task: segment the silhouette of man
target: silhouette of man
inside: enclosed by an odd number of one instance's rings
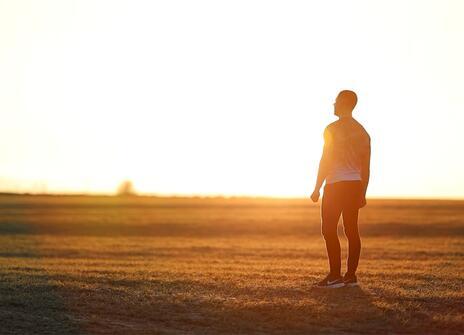
[[[369,180],[370,170],[370,136],[359,122],[352,117],[352,112],[357,102],[357,96],[353,91],[343,90],[338,95],[334,104],[334,113],[339,119],[326,127],[324,131],[324,144],[323,153],[320,161],[316,185],[311,197],[313,202],[317,202],[320,196],[320,189],[325,180],[321,209],[321,226],[322,234],[325,240],[330,269],[330,273],[323,279],[316,284],[317,287],[332,288],[347,286],[357,286],[356,272],[360,255],[361,243],[358,228],[358,210],[366,205],[366,192]],[[337,230],[338,222],[341,215],[343,219],[344,231],[349,243],[348,252],[347,271],[343,278],[341,274],[341,253]]]

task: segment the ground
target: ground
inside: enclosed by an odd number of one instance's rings
[[[464,334],[464,201],[371,200],[361,214],[360,223],[363,245],[358,276],[361,287],[326,290],[313,288],[312,284],[327,273],[327,262],[319,224],[319,207],[304,199],[227,199],[127,197],[27,196],[1,195],[0,203],[0,334],[402,334]],[[341,228],[342,248],[347,249]]]

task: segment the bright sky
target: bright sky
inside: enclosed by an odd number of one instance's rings
[[[464,197],[464,137],[461,130],[464,122],[464,1],[431,1],[269,1],[198,1],[0,0],[0,191],[114,193],[122,179],[131,179],[141,193],[294,196],[310,195],[314,184],[321,151],[323,127],[335,120],[332,104],[339,89],[353,89],[360,99],[353,115],[365,126],[372,138],[371,182],[368,196]]]

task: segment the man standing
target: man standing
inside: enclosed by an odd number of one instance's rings
[[[343,90],[338,95],[334,104],[334,113],[339,119],[326,127],[324,133],[324,144],[323,153],[320,161],[316,185],[311,197],[313,202],[318,202],[320,189],[325,181],[321,210],[322,234],[325,239],[330,268],[330,272],[326,277],[316,284],[317,287],[332,288],[347,286],[357,286],[356,272],[360,255],[361,243],[358,228],[358,210],[366,205],[366,192],[369,180],[370,168],[370,137],[361,124],[352,117],[352,112],[357,102],[357,96],[353,91]],[[337,230],[338,222],[341,215],[343,219],[344,231],[347,237],[349,246],[348,250],[347,271],[343,278],[341,274],[341,253]]]

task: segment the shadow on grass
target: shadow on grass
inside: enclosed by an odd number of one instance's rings
[[[36,278],[35,273],[41,273],[42,269],[31,267],[18,267],[12,268],[0,266],[0,334],[77,334],[81,334],[78,326],[76,320],[74,320],[65,307],[64,300],[57,294],[57,288],[50,285],[46,276],[42,278]]]
[[[233,330],[239,333],[290,334],[356,334],[391,333],[399,328],[396,320],[385,316],[383,312],[373,304],[371,296],[362,289],[358,288],[344,288],[337,290],[310,289],[306,297],[276,300],[246,305],[231,307],[221,306],[221,315],[216,319],[222,319],[224,325],[231,325],[226,328],[217,331],[225,333]]]
[[[320,235],[320,224],[308,225],[304,222],[291,225],[284,223],[264,222],[260,225],[226,225],[206,223],[163,223],[155,222],[140,224],[135,222],[129,223],[106,222],[100,223],[92,223],[82,222],[70,224],[62,224],[42,222],[32,223],[26,221],[4,222],[0,221],[0,235],[44,235],[73,236],[136,237],[140,236],[187,237],[225,237],[248,236],[296,236],[305,237]],[[464,225],[460,222],[450,222],[428,223],[418,228],[417,224],[391,222],[387,223],[362,224],[361,228],[362,236],[367,237],[429,237],[433,238],[450,236],[457,237],[464,236]],[[339,234],[343,236],[341,227]]]
[[[50,284],[50,279],[45,270],[38,266],[34,259],[38,259],[40,255],[37,241],[30,236],[34,229],[31,225],[24,223],[0,220],[0,236],[1,240],[0,251],[0,334],[80,334],[76,321],[71,316],[65,307],[65,302],[58,292],[57,288]]]
[[[396,320],[385,316],[382,310],[378,308],[373,304],[371,296],[358,286],[354,288],[344,288],[336,290],[328,290],[311,288],[306,296],[311,299],[299,302],[298,299],[291,301],[287,304],[283,303],[258,305],[251,307],[239,308],[227,311],[227,318],[233,316],[238,325],[244,320],[248,320],[248,327],[242,328],[244,332],[284,333],[301,334],[352,334],[375,333],[391,333],[398,329],[398,324]]]
[[[314,288],[311,292],[312,297],[322,306],[322,312],[330,321],[319,330],[323,331],[341,333],[354,333],[358,334],[367,333],[389,333],[397,331],[400,327],[399,321],[393,316],[388,316],[379,308],[373,303],[373,299],[371,295],[360,287],[349,287],[338,289],[320,289]]]
[[[188,285],[172,282],[158,283],[159,290],[154,289],[155,296],[147,296],[145,301],[124,306],[124,310],[131,310],[131,317],[127,314],[123,317],[125,326],[153,332],[157,334],[373,334],[396,333],[400,327],[394,316],[386,317],[381,309],[375,306],[369,293],[360,288],[344,288],[336,290],[325,290],[299,287],[291,288],[274,288],[254,289],[249,287],[241,288],[230,286],[229,291],[224,287],[218,292],[212,287],[208,287],[192,282]],[[98,310],[99,318],[108,320],[117,315],[121,318],[123,311],[107,310],[103,309]],[[125,333],[121,328],[112,329],[113,333]]]

